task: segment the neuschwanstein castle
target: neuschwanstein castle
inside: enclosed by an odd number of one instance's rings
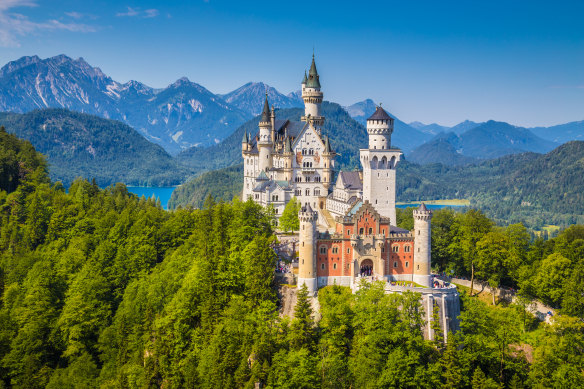
[[[360,278],[386,280],[388,292],[401,291],[392,282],[409,280],[415,291],[420,292],[429,316],[435,303],[440,307],[443,332],[456,329],[455,319],[459,311],[457,288],[435,288],[431,276],[431,223],[432,213],[423,203],[414,213],[414,231],[409,231],[396,227],[396,167],[403,152],[390,144],[394,121],[380,105],[367,121],[368,147],[360,150],[361,171],[341,171],[337,176],[336,183],[332,184],[335,156],[334,147],[322,131],[325,120],[321,113],[323,94],[313,55],[309,72],[302,81],[302,96],[305,106],[305,113],[300,122],[278,120],[266,97],[257,135],[245,134],[242,143],[242,154],[244,161],[244,177],[243,200],[250,198],[265,206],[271,204],[279,216],[287,203],[295,196],[303,206],[300,213],[298,285],[306,284],[310,292],[315,293],[321,287],[333,284],[350,286],[356,289]],[[434,336],[427,325],[429,339]]]

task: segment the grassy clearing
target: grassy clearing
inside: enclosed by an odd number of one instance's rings
[[[487,288],[481,291],[482,287],[481,287],[477,285],[473,288],[473,296],[477,297],[479,300],[487,304],[488,305],[492,305],[492,294],[488,292]],[[468,295],[470,295],[470,288],[454,283],[458,289],[459,291],[463,291]],[[496,298],[496,302],[500,301],[498,300],[500,299]]]

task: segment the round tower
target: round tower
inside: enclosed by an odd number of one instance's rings
[[[321,116],[321,106],[323,99],[323,94],[321,90],[321,86],[319,80],[319,76],[315,65],[314,54],[313,56],[311,66],[306,81],[303,79],[302,88],[302,96],[305,106],[305,114],[301,119],[305,121],[310,120],[316,126],[322,126],[324,123],[324,117]]]
[[[299,210],[299,262],[298,285],[299,289],[305,283],[310,294],[315,295],[318,288],[317,284],[316,265],[316,246],[317,230],[316,226],[317,220],[317,213],[313,211],[308,203]]]
[[[427,209],[427,208],[423,202],[417,209],[413,211],[414,225],[414,266],[413,281],[419,284],[427,287],[431,287],[431,227],[432,211]]]
[[[266,92],[265,100],[261,118],[259,124],[259,140],[257,144],[259,152],[259,167],[261,171],[266,171],[272,167],[272,157],[273,141],[272,126],[270,110]]]
[[[369,137],[369,149],[386,150],[391,149],[391,136],[394,126],[394,119],[389,116],[385,110],[378,106],[374,114],[367,119],[367,130]]]

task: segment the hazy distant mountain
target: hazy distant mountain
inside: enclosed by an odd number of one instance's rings
[[[477,123],[472,121],[466,120],[448,129],[448,131],[454,132],[454,133],[459,135],[465,133],[465,132],[477,127],[482,124],[485,124],[483,123]]]
[[[547,153],[559,144],[540,138],[527,129],[513,126],[503,122],[489,121],[458,135],[453,132],[439,134],[434,139],[418,147],[408,155],[408,159],[418,163],[430,163],[437,162],[449,165],[457,165],[469,163],[476,159],[489,159],[496,158],[506,155],[527,152]]]
[[[397,118],[389,112],[387,113],[394,118],[394,131],[392,135],[392,146],[399,147],[406,153],[408,153],[418,146],[431,139],[432,135],[415,129]],[[347,107],[343,107],[348,114],[355,120],[364,126],[366,126],[366,120],[375,112],[376,104],[370,98]]]
[[[418,121],[415,121],[408,124],[411,127],[428,134],[435,135],[449,130],[449,127],[443,126],[440,125],[435,123],[429,124],[425,124]]]
[[[182,167],[160,146],[147,141],[144,137],[131,127],[121,122],[63,109],[54,109],[34,110],[25,114],[13,113],[0,113],[0,125],[5,127],[7,131],[31,142],[35,149],[47,156],[52,180],[61,180],[67,187],[77,176],[89,179],[95,178],[98,184],[103,187],[118,182],[123,182],[127,184],[155,186],[177,185],[190,175],[190,171]]]
[[[223,139],[242,123],[252,116],[248,113],[228,104],[203,87],[184,78],[163,89],[154,89],[135,81],[122,84],[113,80],[97,68],[91,66],[81,58],[74,60],[64,55],[43,59],[36,56],[23,57],[4,66],[0,71],[0,111],[27,112],[33,109],[51,107],[64,108],[98,115],[107,118],[119,119],[132,126],[150,140],[161,145],[170,152],[176,152],[194,145],[206,145],[213,144]]]
[[[549,127],[541,127],[529,128],[533,133],[540,137],[554,142],[563,143],[574,140],[584,140],[584,121],[578,121]]]
[[[267,91],[270,104],[277,108],[288,108],[303,107],[304,103],[300,97],[293,93],[286,96],[280,93],[274,88],[261,82],[254,83],[250,82],[225,95],[220,95],[227,103],[244,111],[253,116],[260,114],[263,107],[266,91]]]

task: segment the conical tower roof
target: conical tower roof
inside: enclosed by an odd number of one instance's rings
[[[291,141],[290,137],[286,137],[284,148],[284,153],[291,153],[292,151]]]
[[[391,118],[387,113],[381,106],[377,106],[376,109],[376,111],[366,120],[391,120]]]
[[[312,61],[308,76],[308,80],[306,86],[310,88],[320,88],[319,76],[316,67],[315,62],[314,55],[313,53]]]
[[[304,75],[302,82],[302,84],[306,84],[308,79],[307,76],[306,69]]]
[[[331,153],[333,152],[331,147],[328,135],[325,138],[325,152],[327,153]]]
[[[270,107],[269,107],[267,91],[266,90],[265,100],[261,118],[260,122],[269,122],[270,120]]]
[[[417,210],[419,211],[426,212],[428,211],[428,209],[425,204],[425,203],[422,202],[418,208]]]
[[[243,143],[249,143],[249,139],[247,131],[244,131],[242,142]]]

